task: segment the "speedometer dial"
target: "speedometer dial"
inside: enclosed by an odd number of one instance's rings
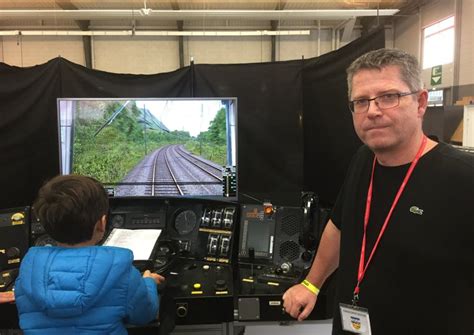
[[[179,235],[184,235],[188,234],[194,230],[197,224],[197,217],[195,213],[191,210],[184,210],[177,215],[175,219],[174,226]]]

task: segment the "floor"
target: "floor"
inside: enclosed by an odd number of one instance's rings
[[[332,320],[323,320],[319,321],[309,321],[297,322],[291,323],[287,325],[269,324],[261,325],[247,325],[245,329],[245,335],[290,335],[331,335],[332,325]]]
[[[177,326],[171,335],[258,335],[331,335],[332,325],[332,320],[319,320],[317,321],[312,321],[294,322],[287,324],[280,324],[276,322],[240,322],[206,325],[197,325]]]

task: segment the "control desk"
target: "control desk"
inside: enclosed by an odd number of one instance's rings
[[[320,222],[308,226],[307,208],[242,204],[227,201],[197,198],[118,197],[111,198],[107,227],[109,233],[115,228],[130,229],[160,229],[161,233],[148,259],[134,261],[135,266],[141,271],[149,270],[164,275],[166,282],[158,287],[161,296],[160,321],[171,320],[173,325],[196,325],[229,323],[235,321],[248,323],[254,321],[288,321],[292,318],[282,310],[282,296],[286,289],[302,280],[311,265],[316,246],[310,246],[302,240],[302,236],[307,236],[312,226],[312,235],[318,238],[323,228]],[[39,221],[33,218],[28,223],[31,235],[20,236],[21,255],[25,253],[24,243],[39,246],[57,243],[46,233]],[[308,319],[315,320],[332,318],[332,293],[323,288],[318,299],[317,305]]]
[[[140,264],[143,270],[148,269],[165,276],[166,282],[159,292],[164,296],[173,300],[173,304],[167,304],[160,313],[169,313],[175,317],[175,324],[203,324],[229,322],[234,319],[234,293],[235,234],[239,220],[239,205],[231,202],[186,198],[150,198],[136,199],[116,198],[111,200],[109,220],[109,228],[140,229],[152,228],[162,230],[150,260]]]

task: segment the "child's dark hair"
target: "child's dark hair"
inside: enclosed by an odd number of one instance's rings
[[[78,175],[66,175],[55,177],[42,186],[33,205],[35,212],[45,229],[53,238],[59,242],[69,244],[75,244],[87,241],[92,238],[95,224],[108,212],[109,203],[107,194],[101,183],[90,177]]]

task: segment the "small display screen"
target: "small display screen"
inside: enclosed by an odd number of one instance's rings
[[[253,248],[255,251],[255,255],[256,257],[260,256],[265,257],[271,254],[270,245],[271,240],[273,236],[270,230],[270,226],[267,222],[263,221],[249,221],[248,228],[249,232],[247,236],[247,248]]]
[[[267,217],[264,214],[262,205],[243,205],[242,208],[241,220],[239,257],[249,258],[250,254],[249,250],[253,249],[255,259],[271,259],[273,255],[273,247],[275,231],[275,220],[273,216]]]

